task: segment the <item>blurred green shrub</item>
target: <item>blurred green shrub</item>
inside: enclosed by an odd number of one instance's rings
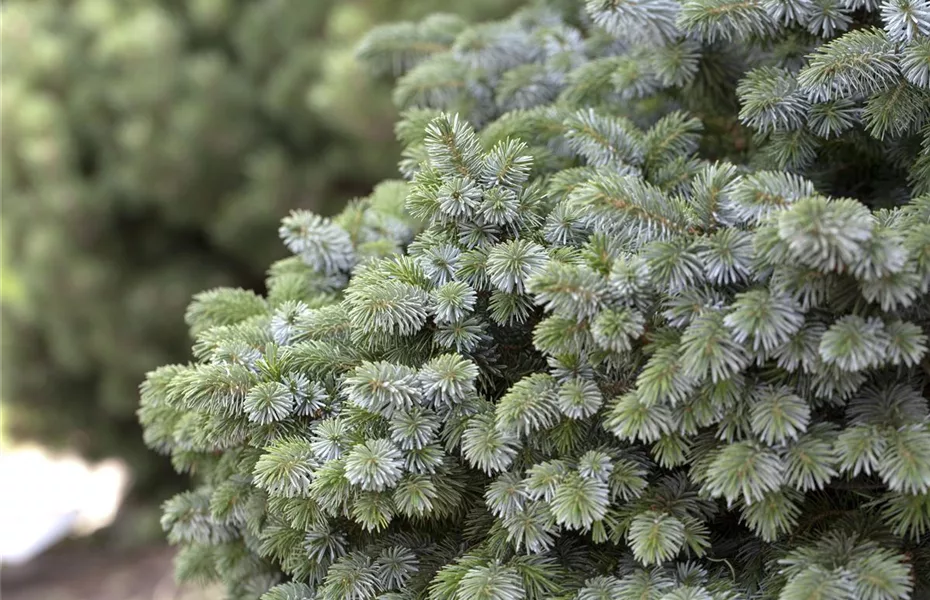
[[[266,265],[285,254],[275,232],[282,216],[295,206],[333,214],[351,197],[367,193],[372,184],[394,173],[397,156],[392,128],[394,115],[388,84],[371,80],[352,59],[353,43],[377,21],[419,17],[443,6],[439,0],[360,0],[352,3],[329,0],[11,0],[5,4],[2,25],[2,183],[5,262],[14,270],[21,288],[16,300],[3,305],[3,398],[7,405],[7,427],[14,437],[37,438],[48,444],[73,446],[89,456],[125,455],[149,494],[171,469],[144,450],[136,421],[137,387],[145,372],[161,364],[184,360],[190,346],[181,316],[193,292],[222,284],[262,289]],[[500,16],[515,3],[483,0],[456,6],[464,18]]]

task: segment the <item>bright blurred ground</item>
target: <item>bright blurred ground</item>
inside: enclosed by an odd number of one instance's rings
[[[221,596],[217,590],[205,590],[194,586],[178,587],[174,581],[172,560],[174,549],[161,545],[129,551],[104,550],[79,539],[106,525],[115,517],[128,482],[128,471],[121,462],[113,460],[91,465],[74,456],[52,454],[37,446],[10,446],[5,444],[0,455],[0,478],[7,493],[0,494],[0,557],[3,563],[0,579],[0,596],[5,600],[218,600]]]
[[[121,461],[111,460],[92,465],[73,455],[54,455],[39,446],[7,447],[0,456],[0,478],[6,489],[14,492],[0,495],[0,560],[6,565],[24,564],[60,540],[68,537],[87,535],[110,524],[115,517],[129,482],[129,471]]]

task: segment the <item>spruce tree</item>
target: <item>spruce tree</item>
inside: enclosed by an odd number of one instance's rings
[[[440,18],[379,28],[366,38],[359,55],[375,69],[401,72],[394,99],[405,111],[396,131],[405,146],[398,179],[331,220],[298,210],[284,220],[278,233],[293,256],[271,266],[267,297],[232,289],[204,291],[188,308],[196,362],[162,367],[147,376],[139,413],[149,444],[195,476],[196,486],[166,503],[163,526],[180,549],[177,571],[185,579],[224,581],[230,598],[349,600],[912,600],[930,596],[930,430],[927,348],[930,295],[930,10],[923,0],[869,2],[834,0],[590,0],[583,5],[538,6],[458,33],[448,49],[433,49],[445,33]]]

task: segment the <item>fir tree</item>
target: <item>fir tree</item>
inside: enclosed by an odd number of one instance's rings
[[[535,8],[458,33],[449,50],[427,51],[442,31],[435,19],[383,28],[368,36],[360,54],[375,67],[403,69],[394,98],[406,111],[396,130],[406,147],[400,166],[405,181],[386,184],[332,221],[295,212],[280,229],[295,256],[272,266],[267,299],[220,289],[197,296],[188,313],[197,361],[154,370],[143,386],[140,414],[150,446],[171,454],[176,467],[196,473],[197,487],[166,504],[163,525],[181,549],[178,570],[185,578],[223,580],[232,599],[563,600],[907,600],[930,595],[930,414],[926,397],[930,283],[928,12],[926,4],[701,0],[587,1],[582,12]]]

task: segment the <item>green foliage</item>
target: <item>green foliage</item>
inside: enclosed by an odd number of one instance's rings
[[[139,378],[159,364],[185,360],[190,342],[179,318],[193,292],[224,285],[262,291],[267,265],[285,254],[273,230],[292,207],[332,213],[392,173],[396,148],[390,131],[395,114],[386,80],[369,77],[353,58],[353,44],[373,23],[408,16],[418,18],[442,5],[438,2],[401,0],[342,3],[331,0],[274,0],[259,3],[239,0],[12,0],[3,7],[3,196],[4,288],[9,287],[8,268],[17,274],[22,292],[4,303],[3,394],[9,431],[19,437],[39,437],[43,443],[76,447],[95,457],[119,455],[129,459],[140,483],[166,474],[141,444],[134,416]],[[309,234],[317,217],[299,211],[282,226],[304,231],[287,242],[305,260],[327,255],[337,270],[347,265],[313,244],[351,244],[345,237],[327,241]],[[211,312],[204,328],[266,310],[262,298],[235,308],[234,298],[203,296],[193,311]],[[464,15],[433,18],[447,34],[428,50],[446,49],[467,18],[507,11],[507,3],[476,2],[460,8]],[[299,261],[280,265],[290,275],[277,277],[269,298],[293,297],[310,270]],[[379,232],[367,228],[352,244],[379,244]]]
[[[924,41],[922,5],[647,0],[586,3],[582,14],[538,6],[459,33],[448,51],[418,54],[436,23],[383,29],[371,35],[362,54],[379,55],[374,66],[405,65],[395,99],[411,104],[399,125],[408,210],[369,199],[365,214],[369,222],[403,221],[405,227],[380,227],[384,253],[361,255],[355,219],[300,217],[308,237],[293,245],[288,220],[281,234],[309,270],[301,293],[271,301],[261,314],[248,313],[256,300],[228,291],[237,324],[194,309],[199,361],[155,370],[144,385],[140,418],[158,448],[198,474],[196,488],[165,505],[168,536],[191,548],[239,546],[256,562],[240,572],[214,568],[233,598],[311,597],[407,600],[800,600],[910,600],[930,595],[930,416],[927,361],[930,294],[930,198],[920,172],[925,133],[911,103],[885,102],[887,125],[877,129],[868,107],[906,83],[905,49]],[[289,393],[298,377],[321,390],[313,411],[300,411]],[[202,551],[189,550],[179,559],[179,573],[206,573]],[[200,517],[215,497],[224,511]],[[231,487],[241,491],[235,510],[228,510]],[[288,335],[274,335],[286,319]]]

